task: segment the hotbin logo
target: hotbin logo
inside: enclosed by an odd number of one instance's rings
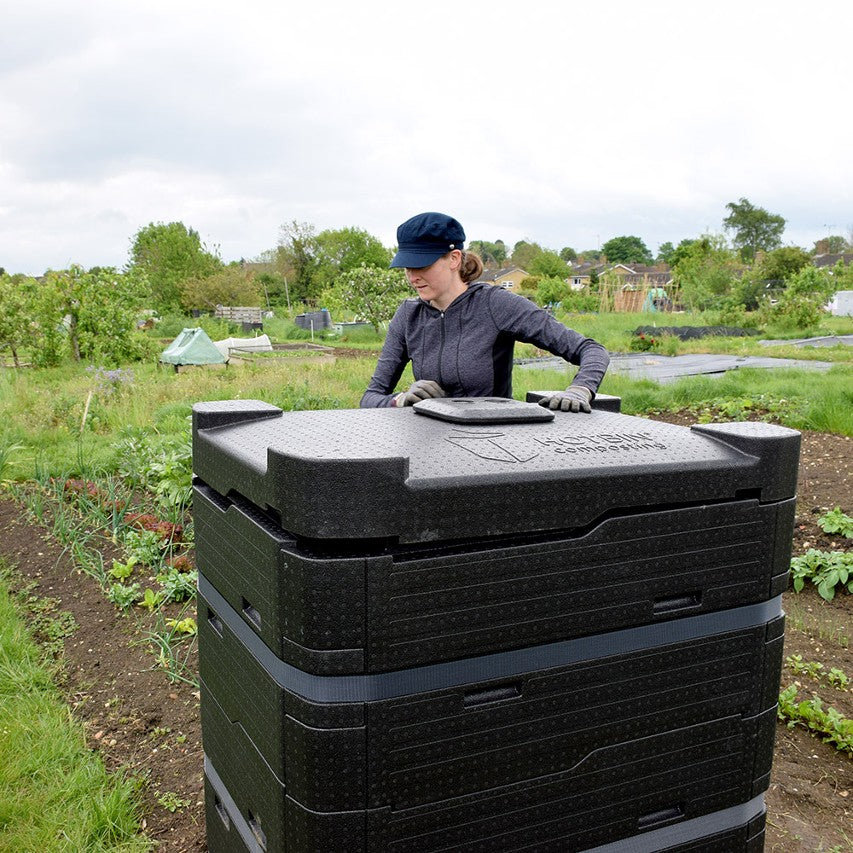
[[[525,463],[538,456],[538,452],[519,454],[518,450],[511,450],[499,442],[506,434],[501,432],[471,432],[456,430],[454,435],[449,436],[444,440],[482,459],[511,463]]]

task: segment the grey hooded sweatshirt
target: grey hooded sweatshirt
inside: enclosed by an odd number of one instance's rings
[[[375,372],[360,402],[361,408],[393,406],[394,390],[409,360],[416,380],[435,380],[449,397],[512,397],[512,361],[515,341],[531,343],[580,367],[571,384],[585,386],[595,395],[609,364],[608,352],[598,343],[565,326],[526,298],[490,284],[474,282],[442,312],[419,298],[405,300],[399,307],[391,321]]]

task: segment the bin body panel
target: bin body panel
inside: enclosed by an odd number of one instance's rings
[[[263,829],[269,850],[306,851],[347,849],[423,853],[433,850],[467,850],[508,851],[529,849],[581,851],[634,838],[653,826],[679,826],[754,800],[741,763],[743,742],[724,721],[664,734],[623,751],[615,768],[604,763],[595,771],[540,779],[533,784],[509,786],[411,808],[389,806],[350,811],[311,809],[288,794],[287,787],[274,774],[239,727],[231,730],[226,716],[207,690],[202,693],[206,759],[220,771],[221,783],[226,791],[234,791],[234,818]],[[744,827],[728,828],[721,838],[740,842],[727,848],[717,838],[711,846],[696,849],[737,851],[759,849],[748,846]],[[775,727],[775,707],[749,722],[757,737]],[[719,756],[720,745],[728,745],[727,755]]]
[[[278,803],[282,791],[306,810],[325,814],[390,809],[399,836],[395,844],[433,832],[447,836],[453,823],[461,845],[506,821],[506,831],[521,832],[524,825],[518,803],[527,802],[528,831],[551,822],[554,809],[565,816],[566,824],[610,822],[617,813],[624,825],[601,828],[601,834],[635,831],[643,816],[677,807],[685,820],[754,798],[757,779],[765,786],[771,761],[782,642],[782,617],[733,631],[698,636],[684,642],[653,644],[632,652],[588,658],[567,664],[478,682],[473,665],[468,683],[458,668],[447,672],[462,682],[442,689],[372,700],[369,691],[382,692],[382,684],[365,676],[359,682],[367,693],[364,702],[315,702],[288,690],[286,670],[270,674],[230,629],[240,618],[220,600],[213,609],[201,593],[199,619],[205,752],[216,767],[232,768],[235,755],[256,754],[256,766],[267,768],[261,786],[254,771],[252,784]],[[630,640],[631,632],[599,640],[602,648]],[[265,825],[280,819],[272,801],[255,812],[270,816]],[[208,614],[215,612],[221,628],[214,632]]]
[[[281,660],[315,673],[378,672],[549,642],[766,601],[786,588],[795,499],[763,505],[755,500],[613,517],[577,537],[502,544],[482,542],[457,546],[360,550],[357,557],[334,557],[313,555],[245,501],[222,499],[206,485],[197,482],[194,497],[198,568]]]

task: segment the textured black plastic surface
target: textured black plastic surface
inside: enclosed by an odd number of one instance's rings
[[[612,517],[577,535],[537,541],[471,542],[456,548],[384,546],[381,542],[330,556],[287,534],[269,517],[238,496],[228,499],[197,483],[193,501],[199,569],[252,629],[284,660],[311,673],[376,672],[560,640],[768,600],[786,587],[795,499],[763,505],[753,500]]]
[[[458,833],[459,842],[475,840],[505,820],[504,832],[547,833],[555,812],[566,817],[566,833],[582,814],[585,827],[609,826],[585,846],[635,834],[645,816],[676,806],[685,820],[749,800],[766,787],[775,731],[775,703],[782,649],[782,616],[754,627],[570,663],[486,680],[478,677],[477,661],[468,661],[469,682],[383,700],[339,703],[310,701],[279,684],[231,630],[240,620],[222,601],[216,612],[201,594],[198,613],[203,735],[206,752],[237,800],[244,794],[264,826],[277,825],[282,791],[304,810],[325,814],[390,809],[399,843],[434,833]],[[599,649],[620,648],[633,631],[598,640]],[[672,625],[655,629],[665,638]]]
[[[453,423],[476,424],[535,423],[553,421],[556,414],[552,411],[531,403],[517,401],[513,399],[488,397],[474,398],[443,398],[422,400],[413,406],[416,413]]]
[[[221,401],[194,405],[194,473],[223,497],[237,493],[262,510],[269,510],[291,535],[317,540],[390,539],[404,544],[586,528],[612,513],[703,504],[752,496],[765,503],[787,499],[795,495],[799,432],[763,423],[718,424],[686,428],[598,410],[584,417],[561,412],[548,424],[455,425],[420,416],[410,408],[275,413],[274,407],[255,401]]]
[[[232,794],[237,813],[264,838],[268,850],[389,850],[414,852],[443,849],[502,851],[526,849],[571,851],[624,841],[660,828],[676,826],[738,805],[761,794],[749,777],[756,754],[755,741],[772,741],[775,724],[775,706],[756,718],[745,720],[722,719],[655,734],[600,750],[579,766],[533,778],[525,784],[507,784],[448,799],[411,803],[395,800],[381,806],[342,809],[310,808],[299,799],[300,778],[290,787],[275,776],[254,743],[239,726],[234,727],[203,682],[202,709],[205,755],[218,771],[222,786]],[[351,762],[346,752],[339,750],[331,767],[346,785]],[[418,765],[407,774],[417,780],[423,769]]]
[[[263,402],[202,403],[194,408],[195,519],[199,569],[199,650],[210,850],[518,851],[761,851],[764,814],[754,806],[769,782],[782,647],[781,593],[787,583],[800,435],[759,423],[681,428],[598,410],[591,415],[556,414],[552,423],[453,424],[421,416],[412,409],[283,413]]]
[[[367,828],[375,829],[385,815],[369,812],[347,815],[309,815],[283,793],[277,813],[283,830],[271,839],[282,844],[273,848],[244,797],[242,811],[231,795],[210,759],[205,757],[205,790],[209,848],[212,853],[260,853],[265,850],[286,853],[345,850],[349,853],[383,853],[397,849],[397,845],[386,841],[387,836],[368,835]],[[763,849],[766,814],[762,795],[750,801],[688,821],[666,822],[666,815],[661,815],[663,826],[656,829],[647,829],[636,836],[587,849],[582,853],[651,853],[656,850],[671,853],[760,853]],[[495,838],[486,838],[476,844],[446,845],[442,839],[437,847],[420,847],[421,853],[428,853],[432,850],[476,850],[508,853],[517,850],[559,853],[579,849],[562,838],[530,846],[524,842],[515,847],[508,846],[505,836],[499,835]],[[341,831],[308,838],[305,829],[306,818],[318,825],[324,820],[341,821]],[[298,842],[293,834],[297,828],[302,829]],[[342,837],[344,823],[350,835]]]

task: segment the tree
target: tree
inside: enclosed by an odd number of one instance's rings
[[[589,262],[596,262],[601,260],[602,256],[602,252],[600,250],[596,250],[588,249],[590,250],[585,250],[579,253],[579,259]]]
[[[544,250],[533,258],[526,271],[533,275],[549,278],[565,279],[568,275],[568,267],[565,261],[560,258],[555,252],[548,250]]]
[[[123,273],[108,267],[87,272],[80,266],[72,265],[68,270],[47,272],[37,295],[35,312],[37,317],[43,361],[55,360],[63,334],[73,360],[116,364],[138,359],[147,354],[149,343],[136,329],[136,318],[149,284],[138,272],[133,270]]]
[[[317,296],[321,290],[317,273],[319,265],[319,247],[314,226],[309,223],[293,221],[281,226],[278,246],[280,250],[279,266],[288,266],[293,271],[289,289],[291,297],[294,301],[304,301]]]
[[[382,269],[362,264],[358,267],[341,274],[334,288],[323,292],[323,303],[332,310],[343,310],[353,312],[354,316],[367,320],[379,334],[382,323],[387,322],[394,314],[401,301],[412,294],[402,270],[396,269]]]
[[[536,243],[532,243],[522,240],[515,244],[511,258],[511,263],[516,266],[528,272],[535,258],[544,251],[540,245]]]
[[[853,263],[845,265],[844,261],[839,259],[834,266],[828,273],[834,283],[836,291],[853,289]]]
[[[758,251],[768,251],[779,247],[786,222],[782,216],[771,214],[766,210],[755,206],[745,198],[741,198],[737,203],[733,202],[726,205],[729,215],[723,219],[724,229],[734,232],[733,243],[740,252],[743,261],[750,263]]]
[[[703,238],[694,239],[686,238],[680,241],[677,247],[670,253],[668,263],[671,267],[675,267],[681,260],[689,255],[692,247]]]
[[[254,276],[244,270],[238,265],[231,265],[207,277],[193,277],[185,280],[181,286],[181,302],[184,309],[213,310],[217,305],[234,306],[258,306],[262,304],[261,289]]]
[[[469,241],[468,249],[472,252],[478,254],[483,261],[486,268],[502,268],[507,259],[507,250],[503,241],[499,239],[494,242],[475,240]]]
[[[334,285],[340,274],[363,266],[387,269],[392,253],[376,238],[361,228],[328,229],[317,234],[313,225],[294,221],[280,228],[279,253],[276,265],[281,274],[288,278],[290,295],[293,300],[306,301],[316,299],[322,291]]]
[[[767,253],[757,262],[754,268],[755,276],[766,281],[785,281],[804,267],[811,264],[811,256],[801,248],[791,246],[778,248]]]
[[[15,366],[19,366],[19,349],[32,339],[32,329],[34,301],[33,296],[36,286],[35,280],[19,275],[10,276],[3,271],[0,275],[0,348],[7,346],[10,348]]]
[[[659,245],[656,261],[670,264],[671,259],[675,251],[675,248],[671,242],[665,242]]]
[[[568,264],[572,262],[577,260],[578,254],[573,248],[569,247],[564,247],[559,251],[559,256],[562,260]]]
[[[817,325],[827,303],[837,289],[837,281],[825,271],[809,264],[790,277],[776,304],[769,309],[770,319],[792,328],[809,329]]]
[[[208,250],[202,243],[198,233],[180,222],[164,223],[151,223],[138,231],[134,238],[131,250],[130,268],[146,275],[151,291],[151,298],[153,306],[164,311],[179,311],[181,295],[180,285],[186,279],[192,277],[204,277],[222,268],[222,262],[218,255]]]
[[[633,236],[620,236],[608,240],[602,247],[602,252],[610,263],[621,263],[628,264],[632,263],[651,264],[652,260],[650,251],[639,237]]]
[[[545,306],[550,305],[555,305],[560,303],[568,297],[570,293],[570,288],[567,282],[563,278],[544,276],[539,279],[537,286],[538,303]]]
[[[378,239],[362,229],[350,227],[336,230],[324,230],[316,237],[319,283],[323,286],[328,286],[341,273],[347,272],[363,265],[382,269],[387,268],[392,258],[392,253]]]
[[[680,247],[682,253],[673,268],[673,277],[681,289],[681,298],[690,310],[704,310],[722,305],[732,288],[741,269],[736,257],[728,248],[722,235],[707,235],[697,240],[691,241],[688,246]]]

